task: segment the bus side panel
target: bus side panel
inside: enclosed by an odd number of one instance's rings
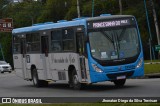
[[[25,78],[24,71],[23,72],[23,67],[22,62],[23,64],[22,60],[23,62],[22,58],[22,54],[13,54],[14,70],[15,70],[17,75],[20,77]]]
[[[29,72],[31,76],[31,66],[34,65],[36,67],[39,79],[41,80],[45,80],[44,75],[44,71],[43,67],[42,58],[41,54],[27,54],[26,56],[27,60],[26,58],[27,62],[27,69]]]
[[[79,55],[75,53],[51,53],[49,56],[50,68],[52,75],[52,79],[55,80],[62,80],[67,81],[69,80],[68,75],[68,69],[70,65],[73,65],[74,66],[76,70],[80,81],[81,81],[81,76],[79,62]]]
[[[135,69],[135,71],[132,77],[132,78],[139,77],[143,77],[144,75],[144,59],[141,66],[141,67]],[[139,58],[138,58],[136,63],[135,66],[138,65],[138,64],[141,58],[142,60],[143,56],[143,52],[141,52]],[[142,50],[141,49],[141,51],[142,51]]]

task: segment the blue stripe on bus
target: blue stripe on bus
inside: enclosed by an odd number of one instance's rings
[[[40,25],[27,27],[21,28],[13,29],[12,34],[21,33],[29,32],[33,32],[42,30],[46,30],[55,28],[59,28],[68,27],[75,26],[84,25],[86,28],[86,19],[80,19],[82,20],[70,21],[58,23],[57,23],[50,24],[52,23],[48,24],[41,25],[43,24]]]

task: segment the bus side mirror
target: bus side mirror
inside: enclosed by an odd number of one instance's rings
[[[85,36],[84,41],[86,42],[84,43],[89,42],[89,36]]]

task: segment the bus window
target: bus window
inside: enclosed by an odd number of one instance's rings
[[[57,52],[62,50],[61,37],[62,39],[62,31],[60,30],[54,30],[56,31],[52,31],[51,34],[51,49],[52,51],[56,51]]]
[[[83,39],[84,41],[83,37],[84,37],[83,33],[77,33],[76,37],[77,43],[77,52],[80,53],[81,56],[84,52],[84,43]]]
[[[22,53],[24,58],[25,57],[26,51],[26,47],[25,43],[26,45],[26,41],[23,37],[21,40],[21,46],[20,44],[21,48],[21,55]]]
[[[47,57],[48,55],[48,47],[49,49],[48,42],[48,36],[42,36],[41,39],[41,49],[43,54],[44,52]]]
[[[67,29],[63,30],[63,37],[62,35],[63,41],[63,50],[66,51],[74,51],[75,47],[74,40],[74,33],[73,29]]]
[[[21,47],[20,49],[20,38],[17,36],[16,35],[13,39],[15,40],[13,40],[14,46],[13,52],[16,53],[20,53],[21,49],[20,51]]]
[[[26,35],[27,43],[27,52],[35,52],[40,51],[40,37],[38,33],[31,33],[33,34],[28,34]]]

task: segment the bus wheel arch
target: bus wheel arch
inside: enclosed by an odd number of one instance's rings
[[[33,83],[33,84],[35,87],[39,87],[48,86],[48,82],[43,80],[39,80],[37,69],[35,65],[32,65],[31,68],[31,75]]]
[[[31,77],[35,68],[36,70],[36,66],[35,65],[31,65],[31,69],[30,67],[31,73]]]

